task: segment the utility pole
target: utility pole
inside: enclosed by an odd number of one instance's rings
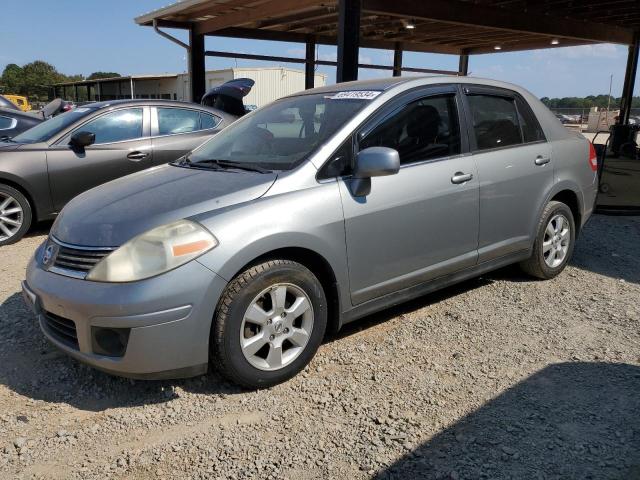
[[[610,126],[610,120],[609,122],[610,115],[609,115],[611,100],[611,96],[612,84],[613,74],[611,74],[610,77],[610,82],[608,100],[606,115],[606,123],[609,128]]]
[[[613,74],[611,74],[610,77],[610,82],[608,99],[607,112],[608,113],[610,108],[611,98],[612,84]]]

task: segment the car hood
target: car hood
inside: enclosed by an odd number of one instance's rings
[[[274,173],[264,173],[230,170],[206,170],[167,165],[149,169],[105,184],[83,193],[71,201],[59,215],[52,229],[52,235],[62,242],[76,245],[102,247],[115,247],[152,228],[198,214],[253,200],[265,194],[278,176]]]

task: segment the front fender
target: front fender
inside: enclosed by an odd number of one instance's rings
[[[219,245],[208,253],[199,258],[200,262],[228,281],[238,274],[246,265],[258,258],[276,250],[288,248],[299,248],[309,250],[322,257],[333,271],[340,293],[340,301],[342,305],[349,305],[349,288],[343,211],[338,188],[336,182],[332,182],[301,190],[262,198],[215,213],[209,219],[200,216],[196,219],[212,232],[219,241]]]
[[[46,153],[42,151],[27,151],[15,150],[13,151],[0,153],[0,182],[16,186],[24,192],[31,199],[35,217],[34,219],[41,220],[52,217],[53,207],[51,200],[49,181],[46,160]]]

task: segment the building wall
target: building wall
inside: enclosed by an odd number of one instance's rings
[[[256,83],[252,90],[245,99],[245,104],[261,107],[279,98],[304,90],[305,80],[304,71],[287,68],[275,67],[271,68],[237,68],[207,71],[205,79],[207,90],[233,79],[240,78],[252,78]],[[154,98],[173,99],[181,101],[190,101],[189,74],[178,74],[159,78],[148,78],[140,77],[134,80],[134,98]],[[100,82],[100,99],[105,100],[111,100],[121,98],[131,98],[130,81],[127,79],[120,82],[116,81]],[[316,73],[315,78],[315,87],[324,86],[326,82],[326,74]],[[98,92],[97,88],[91,87],[91,101],[96,100]],[[73,86],[69,86],[67,92],[73,92]]]
[[[134,79],[134,98],[152,98],[177,99],[177,76],[163,78],[147,79],[142,78]],[[127,99],[131,98],[131,81],[127,79],[120,82],[114,81],[100,82],[100,100]],[[98,87],[92,87],[91,92],[91,100],[96,100],[98,93]],[[74,87],[67,87],[67,92],[71,92]]]
[[[233,78],[252,78],[256,83],[254,87],[244,100],[246,105],[255,105],[259,107],[263,106],[279,98],[304,90],[305,82],[305,76],[304,71],[286,68],[264,68],[260,69],[252,68],[233,68]],[[324,86],[326,81],[326,75],[322,74],[316,74],[314,81],[315,87]]]
[[[134,81],[134,92],[135,98],[150,98],[177,99],[178,87],[177,77],[169,77],[169,78],[142,80],[138,80]]]
[[[252,78],[256,83],[252,90],[244,99],[245,105],[254,105],[261,107],[279,98],[304,90],[305,82],[304,70],[275,67],[273,68],[235,68],[223,70],[206,71],[205,82],[207,90],[233,79],[242,78]],[[179,74],[178,79],[179,89],[178,100],[190,101],[189,78],[187,74]],[[316,73],[314,83],[316,87],[326,85],[326,74]]]

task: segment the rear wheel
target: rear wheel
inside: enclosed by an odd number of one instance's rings
[[[12,187],[0,184],[0,245],[7,245],[16,242],[22,238],[29,228],[31,223],[32,215],[31,207],[28,201],[22,193]]]
[[[522,269],[528,274],[541,279],[550,279],[558,275],[566,266],[572,255],[575,241],[575,223],[571,209],[564,203],[551,200],[544,210],[539,223],[538,232],[533,248],[532,256],[520,264]]]
[[[327,310],[325,294],[320,283],[313,273],[301,264],[288,260],[271,260],[249,268],[234,278],[225,289],[217,308],[211,335],[211,357],[220,371],[228,378],[236,383],[252,388],[268,387],[290,379],[307,365],[319,347],[325,332],[327,320]]]

